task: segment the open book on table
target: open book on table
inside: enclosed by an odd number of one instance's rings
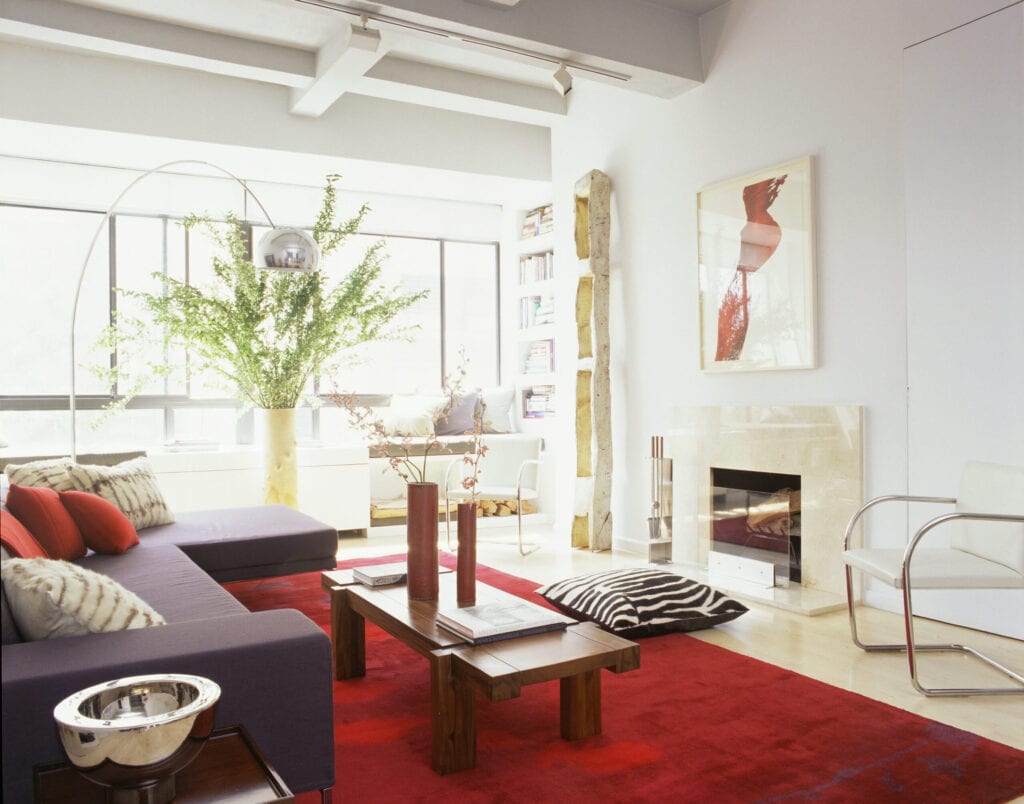
[[[478,605],[439,611],[437,615],[437,624],[472,643],[477,644],[563,629],[577,621],[566,616],[524,600],[514,600],[482,603]]]

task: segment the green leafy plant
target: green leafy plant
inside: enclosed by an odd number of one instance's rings
[[[207,216],[191,215],[182,222],[186,228],[205,227],[223,252],[213,260],[214,282],[208,287],[197,287],[159,273],[152,274],[162,283],[159,293],[119,289],[119,293],[135,301],[143,315],[118,317],[101,339],[105,347],[117,350],[117,366],[93,369],[105,381],[118,386],[120,394],[113,407],[122,407],[155,376],[170,376],[182,368],[171,361],[139,361],[139,344],[161,339],[163,354],[187,355],[189,371],[215,374],[243,400],[262,408],[286,408],[296,406],[311,375],[334,372],[341,356],[361,342],[409,337],[409,328],[394,326],[397,315],[426,296],[427,292],[403,293],[399,287],[386,288],[379,282],[384,257],[382,240],[370,246],[359,264],[335,281],[322,270],[311,273],[269,271],[256,268],[250,258],[247,240],[238,219],[228,214],[226,227],[217,228]],[[322,205],[312,231],[324,257],[357,232],[369,208],[364,204],[354,217],[336,223],[336,184],[340,176],[328,175]]]

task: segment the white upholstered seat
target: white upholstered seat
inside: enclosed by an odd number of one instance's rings
[[[1024,676],[965,646],[952,644],[920,645],[914,639],[912,592],[914,588],[943,589],[1024,588],[1024,468],[972,461],[965,466],[957,498],[944,498],[894,495],[875,498],[861,507],[851,519],[846,530],[843,555],[846,571],[848,603],[853,642],[867,651],[908,651],[912,684],[925,695],[1024,694]],[[854,568],[903,591],[904,611],[907,641],[899,644],[866,644],[858,638],[852,575]],[[853,547],[851,543],[856,525],[866,511],[877,505],[893,501],[955,504],[955,511],[929,520],[918,529],[905,549]],[[1009,688],[926,688],[918,680],[916,653],[922,650],[967,652],[1008,675],[1017,685]],[[949,546],[918,546],[933,531],[947,533]]]
[[[457,458],[450,463],[445,474],[444,492],[447,540],[451,547],[450,501],[472,500],[517,501],[517,537],[520,554],[525,555],[534,550],[526,550],[523,543],[522,522],[522,502],[539,498],[540,458],[542,443],[541,437],[524,435],[501,443],[500,449],[489,449],[480,461],[478,479],[475,490],[464,488],[462,482],[462,474],[454,470],[460,466],[467,469],[463,458]],[[488,435],[481,438],[484,445],[488,445]]]

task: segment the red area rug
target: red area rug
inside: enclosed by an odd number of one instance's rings
[[[1024,794],[1024,752],[680,634],[645,639],[641,643],[641,669],[620,675],[603,673],[603,735],[572,743],[559,738],[558,684],[554,682],[526,687],[519,699],[494,704],[478,699],[478,768],[441,777],[430,769],[429,681],[425,659],[368,623],[365,678],[334,683],[338,802],[562,802],[580,800],[610,802],[679,801],[749,802],[772,801],[855,802],[1002,802]],[[329,632],[329,603],[317,572],[286,577],[229,584],[225,586],[249,609],[297,608]],[[536,583],[480,566],[479,580],[536,601]],[[396,556],[339,563],[341,568],[403,559]],[[298,801],[318,801],[316,794],[302,794]],[[454,567],[454,557],[443,554],[442,563]]]

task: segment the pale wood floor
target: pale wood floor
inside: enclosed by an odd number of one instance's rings
[[[927,698],[911,687],[905,654],[866,654],[851,643],[846,612],[838,612],[809,617],[770,607],[756,601],[743,600],[751,611],[726,625],[695,633],[695,637],[918,714],[1024,750],[1024,696],[977,696],[965,698]],[[479,530],[478,562],[541,583],[605,569],[645,565],[642,556],[616,552],[595,553],[558,546],[550,527],[531,527],[526,530],[526,540],[543,545],[535,552],[523,558],[514,545],[515,528],[490,527]],[[966,629],[924,621],[918,628],[920,640],[965,642],[1018,671],[1024,667],[1024,642]],[[918,665],[924,685],[972,686],[1007,680],[977,661],[958,654],[925,654]],[[338,558],[345,559],[402,552],[405,546],[404,527],[374,528],[368,538],[342,538]],[[863,636],[873,641],[897,641],[902,638],[902,617],[888,612],[862,607],[857,620]],[[441,547],[445,546],[444,525],[441,526]]]

